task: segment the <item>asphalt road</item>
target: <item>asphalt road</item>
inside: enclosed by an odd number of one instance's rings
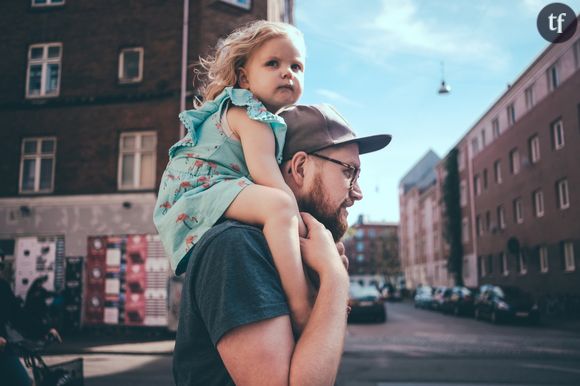
[[[535,327],[519,325],[494,325],[464,317],[460,318],[429,311],[415,309],[409,303],[387,303],[388,321],[383,324],[350,324],[337,385],[342,386],[379,386],[402,385],[408,386],[469,385],[580,385],[580,331],[566,331],[539,326]],[[171,350],[174,342],[167,340],[119,344],[115,342],[100,345],[93,339],[90,353],[85,347],[82,354],[72,355],[45,355],[47,363],[55,363],[81,356],[84,360],[85,386],[107,386],[133,384],[142,386],[151,385],[173,385],[171,373]]]

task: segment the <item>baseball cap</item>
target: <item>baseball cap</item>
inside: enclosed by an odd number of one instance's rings
[[[283,161],[291,159],[295,153],[301,151],[312,153],[333,146],[357,143],[359,147],[359,155],[379,150],[387,146],[391,140],[391,135],[381,134],[363,137],[358,137],[348,123],[338,112],[334,107],[328,104],[319,104],[317,105],[293,105],[282,109],[278,113],[285,121],[288,128],[283,153]]]

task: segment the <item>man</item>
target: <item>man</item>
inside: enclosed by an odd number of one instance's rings
[[[278,275],[261,229],[232,221],[224,221],[207,232],[196,245],[190,255],[182,293],[179,323],[174,354],[173,371],[177,385],[334,385],[344,344],[349,278],[336,244],[348,227],[346,210],[363,196],[357,181],[360,169],[359,155],[384,148],[392,138],[386,134],[357,139],[345,120],[329,105],[293,106],[280,113],[289,126],[281,169],[284,179],[295,195],[300,209],[308,231],[308,237],[301,239],[301,252],[305,264],[319,276],[319,287],[310,318],[301,336],[296,341],[292,332],[288,308]]]

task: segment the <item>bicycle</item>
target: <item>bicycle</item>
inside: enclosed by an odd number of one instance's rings
[[[9,347],[24,360],[25,365],[32,370],[35,386],[84,386],[83,361],[83,357],[51,365],[47,365],[41,357],[40,353],[47,345],[50,339],[34,341],[24,339],[17,341],[8,343]]]

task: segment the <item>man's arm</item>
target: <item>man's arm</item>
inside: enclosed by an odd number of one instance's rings
[[[346,326],[346,309],[348,297],[348,276],[330,233],[321,224],[308,214],[303,214],[303,219],[308,228],[308,238],[301,239],[302,258],[320,276],[320,288],[311,316],[298,342],[294,342],[289,316],[282,316],[238,327],[225,334],[217,344],[218,351],[227,369],[236,385],[333,385],[337,374],[343,348]]]

